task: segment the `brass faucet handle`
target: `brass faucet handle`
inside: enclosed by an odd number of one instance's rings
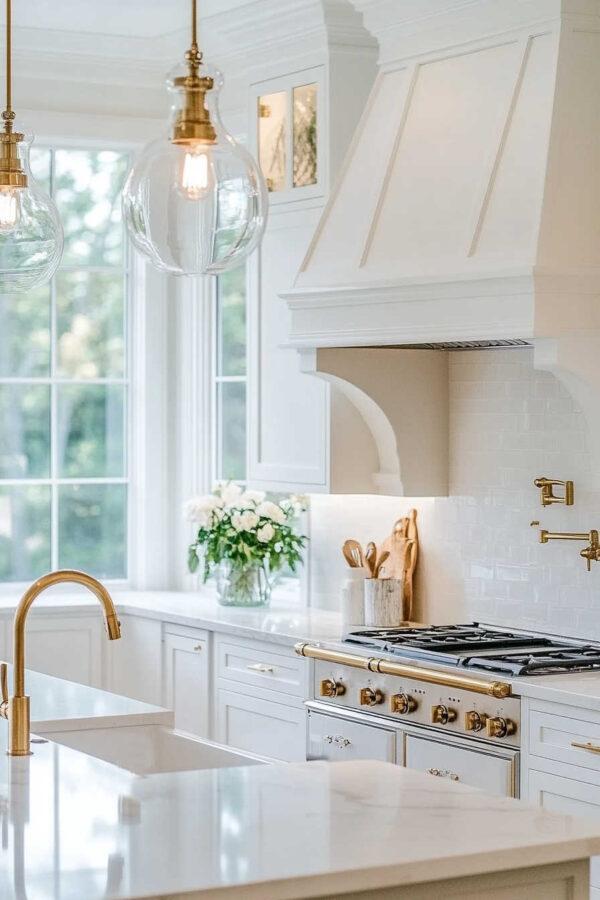
[[[574,483],[570,480],[565,480],[551,479],[544,476],[534,479],[534,486],[540,489],[540,497],[542,505],[545,507],[556,503],[571,506],[574,504]],[[553,488],[557,486],[564,486],[564,496],[558,496],[554,494]]]
[[[0,691],[1,695],[0,708],[0,716],[4,718],[8,718],[8,703],[9,699],[8,692],[8,667],[6,662],[0,662]]]

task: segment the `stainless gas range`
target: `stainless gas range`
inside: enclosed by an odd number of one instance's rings
[[[308,758],[379,758],[420,769],[456,781],[463,781],[493,792],[518,796],[518,771],[521,723],[520,698],[513,689],[513,678],[539,677],[560,672],[600,669],[600,645],[475,623],[465,625],[433,626],[403,626],[396,628],[360,628],[348,633],[340,644],[323,646],[304,643],[296,645],[296,653],[314,659],[312,694],[307,703]]]

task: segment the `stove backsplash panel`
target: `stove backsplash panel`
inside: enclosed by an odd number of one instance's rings
[[[537,530],[529,525],[535,519],[551,531],[584,531],[600,527],[600,493],[589,490],[591,467],[586,421],[570,395],[552,375],[533,369],[533,351],[526,349],[458,352],[450,354],[450,498],[407,498],[349,495],[316,495],[312,497],[310,559],[311,599],[312,605],[336,608],[339,602],[339,585],[346,571],[339,548],[345,537],[382,540],[395,519],[414,505],[418,510],[422,553],[417,582],[420,619],[435,623],[476,620],[600,640],[600,564],[593,562],[590,574],[578,553],[584,543],[562,542],[540,545]],[[542,508],[532,479],[538,475],[575,480],[575,506]]]

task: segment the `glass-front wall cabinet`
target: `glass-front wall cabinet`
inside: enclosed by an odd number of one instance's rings
[[[321,178],[319,144],[320,120],[320,86],[318,69],[286,77],[270,83],[276,90],[260,89],[257,98],[257,141],[258,157],[272,200],[295,199],[319,188]]]

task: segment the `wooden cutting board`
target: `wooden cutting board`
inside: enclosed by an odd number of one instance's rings
[[[417,513],[416,509],[412,509],[407,517],[400,518],[395,523],[391,535],[386,538],[381,546],[382,551],[389,550],[390,556],[382,570],[384,577],[400,579],[404,585],[404,618],[410,621],[414,599],[414,587],[413,583],[418,557],[418,544]]]
[[[397,578],[403,581],[405,570],[405,560],[407,545],[407,540],[406,533],[408,520],[404,519],[398,519],[394,525],[392,532],[383,542],[381,546],[382,552],[387,550],[390,554],[384,565],[383,570],[385,577]]]

